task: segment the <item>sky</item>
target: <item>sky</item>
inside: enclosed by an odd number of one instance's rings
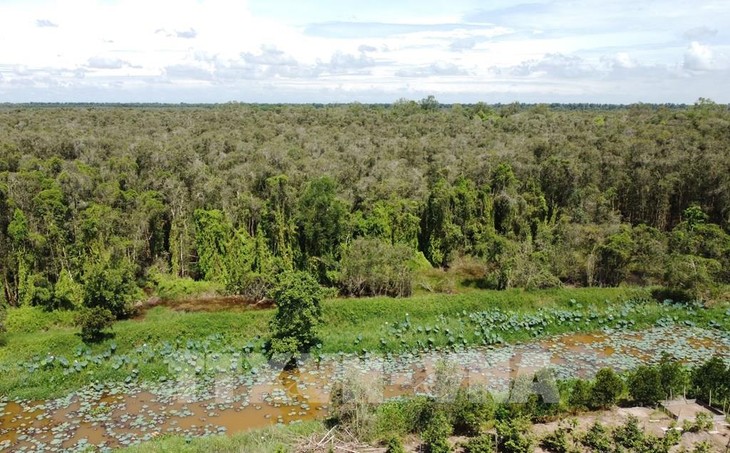
[[[529,0],[525,2],[500,0],[55,0],[0,0],[0,102],[132,102],[207,103],[228,102],[297,103],[391,103],[401,98],[417,100],[433,94],[441,103],[505,102],[694,103],[701,97],[730,104],[730,0]]]

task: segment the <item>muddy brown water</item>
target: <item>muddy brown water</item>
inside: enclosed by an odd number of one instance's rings
[[[433,393],[437,363],[443,359],[459,365],[461,383],[483,385],[496,394],[505,392],[512,378],[546,367],[556,369],[558,378],[591,376],[599,367],[631,368],[669,349],[684,361],[703,360],[714,353],[730,359],[730,336],[723,332],[698,329],[685,329],[679,332],[659,328],[637,333],[579,333],[559,336],[522,344],[444,352],[434,351],[422,354],[391,357],[361,357],[337,354],[321,361],[309,360],[293,371],[265,367],[252,373],[252,378],[230,380],[222,375],[198,397],[179,389],[191,384],[187,376],[166,387],[142,386],[111,390],[81,391],[61,399],[45,401],[10,401],[0,398],[0,449],[16,451],[80,451],[90,445],[111,448],[138,443],[168,433],[193,436],[235,433],[276,424],[285,424],[322,418],[327,414],[329,397],[334,383],[354,375],[368,386],[374,402],[401,396]]]

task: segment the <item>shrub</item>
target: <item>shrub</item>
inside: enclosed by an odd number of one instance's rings
[[[132,299],[137,295],[139,291],[134,280],[134,274],[131,264],[123,260],[113,260],[109,257],[103,257],[98,262],[90,262],[85,266],[83,280],[84,284],[83,291],[83,305],[90,308],[98,307],[107,309],[117,318],[121,318],[129,314]]]
[[[495,405],[492,396],[486,389],[478,388],[459,388],[452,406],[452,411],[454,422],[454,428],[455,432],[472,436],[480,434],[482,426],[494,417],[495,409]]]
[[[621,378],[610,368],[603,368],[597,373],[596,378],[591,390],[591,407],[605,409],[614,405],[622,393],[624,388],[624,384]]]
[[[378,239],[366,239],[360,238],[352,242],[342,256],[339,282],[343,292],[357,296],[378,295],[387,295],[399,297],[411,295],[412,290],[413,275],[411,263],[413,256],[413,251],[406,246],[398,244],[393,245]]]
[[[709,413],[705,412],[700,412],[696,414],[694,423],[689,421],[690,420],[685,420],[685,423],[682,430],[696,433],[706,431],[710,431],[714,427],[714,423],[712,417]]]
[[[84,307],[79,310],[76,315],[75,324],[82,329],[80,333],[82,339],[86,342],[91,342],[100,340],[103,336],[103,330],[111,327],[115,319],[111,311],[105,308],[99,307],[88,308]]]
[[[557,429],[544,436],[540,443],[540,445],[543,449],[553,453],[568,453],[576,451],[576,449],[572,444],[569,435],[573,430],[560,425]]]
[[[592,389],[590,381],[579,379],[573,383],[570,393],[568,404],[572,410],[579,411],[587,410],[590,406]]]
[[[406,452],[401,439],[397,436],[391,436],[386,443],[386,453],[406,453]]]
[[[499,451],[506,453],[532,453],[534,441],[530,432],[531,426],[530,422],[527,418],[521,417],[515,417],[504,420],[497,421],[496,427],[500,445]]]
[[[700,442],[695,444],[692,453],[710,453],[714,450],[713,449],[712,445],[707,441],[702,441]]]
[[[596,421],[591,427],[580,439],[580,443],[589,449],[589,451],[600,453],[608,453],[613,451],[611,439],[609,437],[609,432],[600,422]]]
[[[493,439],[491,434],[482,434],[482,435],[469,439],[463,447],[465,453],[494,453],[494,444]]]
[[[382,397],[377,388],[369,382],[365,382],[360,375],[352,373],[342,381],[335,384],[330,397],[331,409],[330,416],[332,421],[347,429],[360,439],[368,439],[372,436],[374,427],[376,426],[375,403],[380,401]]]
[[[648,405],[655,406],[661,400],[665,398],[660,372],[656,367],[644,366],[640,366],[631,373],[628,382],[629,391],[635,401],[640,405]]]
[[[322,318],[320,303],[323,296],[323,292],[316,279],[308,273],[302,272],[294,272],[283,276],[272,294],[277,306],[277,311],[271,322],[272,337],[269,350],[269,354],[292,354],[298,352],[307,352],[318,342],[317,330]]]
[[[452,426],[444,412],[439,409],[432,417],[425,431],[423,432],[422,437],[424,443],[429,453],[447,453],[452,451],[452,448],[448,441],[448,437],[452,432]]]
[[[644,442],[644,431],[639,427],[638,418],[632,415],[630,415],[625,423],[614,430],[612,436],[615,443],[620,446],[631,451],[637,450]]]

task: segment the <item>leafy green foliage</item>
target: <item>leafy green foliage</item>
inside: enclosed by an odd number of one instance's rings
[[[489,434],[483,434],[478,436],[470,438],[464,445],[463,448],[465,453],[494,453],[494,446],[493,435]]]
[[[482,431],[485,424],[494,418],[496,406],[491,394],[485,389],[480,388],[476,386],[471,386],[467,388],[460,387],[457,391],[453,402],[451,411],[453,420],[454,430],[457,434],[464,434],[472,436],[479,435]]]
[[[396,436],[391,436],[385,443],[386,453],[406,453],[403,443],[400,437]]]
[[[422,434],[422,438],[428,452],[431,453],[450,453],[453,449],[448,440],[452,432],[452,426],[448,419],[447,415],[443,411],[437,410],[431,417],[427,426]]]
[[[271,322],[271,353],[294,354],[301,352],[307,352],[318,343],[317,328],[321,324],[322,314],[320,305],[323,294],[322,289],[317,282],[310,274],[303,272],[295,272],[282,276],[271,295],[277,306],[276,312]]]
[[[580,443],[589,449],[590,451],[598,453],[609,453],[613,451],[612,441],[611,440],[609,430],[603,425],[597,421],[580,437]]]
[[[592,388],[590,381],[579,379],[573,382],[570,392],[568,403],[571,408],[578,411],[587,410],[591,405]]]
[[[628,389],[634,400],[640,405],[651,406],[655,406],[658,402],[666,397],[663,388],[659,369],[647,366],[640,366],[631,373],[628,379]]]
[[[83,305],[88,308],[101,308],[109,310],[117,319],[124,317],[130,313],[132,300],[139,294],[131,264],[122,259],[117,259],[107,256],[102,256],[99,260],[95,261],[90,260],[84,268],[83,286]]]
[[[730,369],[719,356],[713,356],[712,358],[692,371],[692,377],[693,393],[702,400],[706,402],[716,403],[721,401],[726,402],[730,400]]]
[[[115,319],[113,313],[107,308],[97,306],[89,308],[84,307],[76,312],[75,322],[77,326],[81,328],[81,338],[86,342],[92,342],[99,341],[103,336],[103,331],[111,327]]]
[[[546,451],[554,453],[576,453],[580,451],[578,447],[574,445],[573,438],[573,427],[562,425],[564,426],[559,426],[553,431],[544,436],[540,441],[540,446]]]
[[[611,368],[605,368],[598,371],[594,382],[591,389],[591,407],[604,409],[613,406],[624,391],[624,382]]]
[[[617,427],[612,434],[613,439],[617,446],[622,447],[630,451],[639,449],[643,443],[646,435],[639,425],[638,418],[630,414],[625,423]]]
[[[393,245],[377,239],[356,239],[347,247],[342,256],[339,283],[345,293],[357,296],[376,295],[385,295],[402,297],[410,295],[412,290],[412,277],[411,262],[414,251],[403,245]]]
[[[528,419],[516,417],[497,421],[496,426],[499,442],[499,451],[507,453],[528,453],[533,451],[534,444],[534,440],[530,432],[530,423]]]

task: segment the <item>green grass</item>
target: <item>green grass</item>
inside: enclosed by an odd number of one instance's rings
[[[530,318],[540,310],[577,310],[586,313],[620,309],[626,299],[647,299],[648,290],[631,288],[587,288],[534,291],[474,291],[458,295],[427,294],[402,299],[382,298],[326,300],[323,305],[324,322],[320,332],[323,353],[372,351],[376,352],[412,350],[432,337],[431,347],[448,347],[450,335],[461,338],[469,345],[482,343],[469,322],[468,314],[496,309]],[[94,382],[123,382],[130,374],[131,368],[138,369],[138,380],[157,381],[162,376],[169,376],[168,366],[157,356],[134,365],[113,369],[111,359],[92,365],[80,372],[64,374],[58,365],[29,371],[24,366],[49,354],[74,360],[74,351],[84,346],[71,322],[72,317],[70,312],[47,313],[31,307],[8,310],[8,332],[0,349],[0,394],[13,398],[38,399],[59,396]],[[94,356],[109,350],[112,343],[116,344],[116,354],[141,357],[145,350],[159,349],[163,343],[189,340],[204,341],[213,333],[222,336],[213,342],[214,348],[228,347],[238,351],[251,342],[260,346],[268,332],[268,325],[274,310],[182,313],[163,307],[155,307],[142,320],[127,320],[114,323],[114,338],[87,347]],[[711,321],[720,322],[722,328],[730,330],[730,315],[726,314],[727,306],[720,305],[708,310],[688,310],[682,306],[665,307],[652,301],[638,306],[629,314],[635,329],[653,326],[661,317],[676,316],[678,320],[690,319],[700,326],[707,326]],[[596,321],[577,324],[552,323],[537,333],[541,335],[556,334],[578,330],[589,331],[603,327]],[[516,329],[500,333],[505,342],[525,341],[537,336],[535,331]],[[404,322],[407,314],[413,328],[396,340],[392,325]],[[438,335],[418,332],[417,327],[437,326],[441,329]],[[583,308],[576,309],[576,300]],[[448,328],[453,334],[444,334]]]
[[[283,426],[277,426],[226,436],[215,436],[199,438],[187,438],[179,436],[164,436],[142,444],[120,450],[125,453],[214,453],[235,452],[258,453],[289,452],[294,450],[298,442],[305,438],[314,434],[324,435],[325,430],[321,422],[306,422]]]
[[[218,295],[223,294],[224,290],[223,286],[217,283],[205,281],[196,281],[190,278],[179,278],[157,273],[152,279],[154,292],[157,296],[164,300],[174,300],[204,296]]]

